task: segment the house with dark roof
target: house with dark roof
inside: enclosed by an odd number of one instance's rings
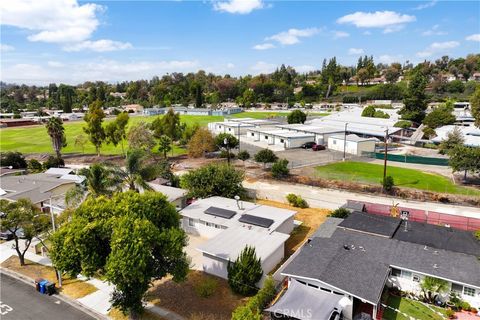
[[[345,319],[352,319],[360,313],[366,313],[376,319],[382,294],[386,287],[393,287],[416,294],[421,294],[420,285],[423,278],[427,276],[447,280],[451,290],[476,308],[480,307],[480,244],[471,233],[450,228],[403,221],[398,218],[377,216],[361,212],[353,212],[349,217],[340,222],[336,219],[317,232],[307,241],[298,254],[287,266],[283,267],[282,275],[288,278],[288,282],[297,281],[305,286],[349,298],[349,304],[343,304],[343,314]],[[447,293],[439,297],[445,301],[449,297]],[[317,319],[314,314],[310,319]],[[296,308],[293,304],[292,311]]]

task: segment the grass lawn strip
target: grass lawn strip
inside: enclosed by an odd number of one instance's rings
[[[124,315],[121,311],[115,308],[112,308],[108,314],[108,316],[113,320],[129,320],[129,319],[128,315]],[[154,313],[148,310],[145,310],[139,317],[138,319],[141,320],[165,320],[165,319]]]
[[[45,279],[53,283],[58,287],[58,284],[55,273],[54,268],[36,263],[25,259],[26,266],[20,266],[19,261],[17,256],[12,256],[4,261],[0,266],[21,274],[32,279],[41,278]],[[98,290],[95,286],[86,282],[74,278],[62,277],[62,288],[56,288],[62,293],[73,299],[76,299],[84,297]]]
[[[387,174],[393,177],[396,186],[401,187],[411,188],[443,193],[470,195],[480,195],[480,191],[473,189],[455,185],[450,179],[437,174],[423,172],[418,170],[391,166],[387,166]],[[346,161],[320,166],[315,168],[316,175],[321,178],[333,180],[349,181],[353,181],[361,183],[374,184],[380,184],[383,177],[383,165],[360,162]]]
[[[410,317],[420,320],[442,320],[447,318],[446,314],[444,309],[435,307],[435,311],[420,302],[405,298],[394,296],[389,296],[387,303],[387,307],[384,312],[383,319],[388,320],[410,320]],[[437,312],[441,313],[442,315],[438,314]],[[394,311],[398,310],[399,312]]]

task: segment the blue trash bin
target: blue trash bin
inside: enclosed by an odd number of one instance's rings
[[[45,294],[46,294],[46,284],[49,282],[46,280],[44,280],[40,282],[39,285],[40,289],[40,293]]]

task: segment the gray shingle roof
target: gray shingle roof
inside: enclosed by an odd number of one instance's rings
[[[396,267],[473,286],[480,287],[480,262],[476,256],[466,254],[427,247],[417,244],[347,230],[339,229],[329,238],[314,238],[302,248],[300,253],[284,270],[281,274],[317,279],[346,292],[375,304],[379,301],[390,267]],[[349,250],[345,250],[344,246],[348,246]]]
[[[376,215],[364,213],[364,212],[355,211],[350,214],[348,218],[347,218],[339,224],[339,227],[345,228],[367,233],[391,238],[394,234],[398,228],[401,222],[400,218],[392,218],[394,217]]]

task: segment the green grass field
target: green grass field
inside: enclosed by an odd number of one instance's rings
[[[32,126],[16,128],[8,128],[0,129],[0,149],[2,152],[11,151],[18,151],[26,154],[31,153],[52,153],[51,142],[44,125]],[[85,121],[76,121],[72,122],[65,122],[64,126],[67,139],[67,147],[62,150],[62,153],[82,153],[82,150],[74,145],[75,138],[80,134],[87,135],[82,131],[85,125]],[[223,116],[200,116],[182,115],[180,120],[190,126],[197,122],[201,126],[205,126],[210,122],[223,120]],[[121,154],[121,145],[115,146],[104,144],[101,149],[101,153],[105,155],[110,155]],[[148,117],[144,116],[135,116],[130,118],[129,126],[143,121],[150,124],[156,117],[152,116]],[[95,154],[95,149],[92,144],[87,143],[84,152],[87,154]],[[177,147],[174,147],[174,154],[180,154],[185,153],[185,150]],[[112,121],[112,118],[104,122]]]
[[[480,191],[455,185],[451,180],[440,175],[422,172],[418,170],[389,166],[387,168],[387,175],[391,175],[394,179],[396,186],[446,193],[470,195],[480,195]],[[347,161],[316,167],[316,175],[321,178],[346,181],[352,181],[373,184],[381,184],[383,176],[383,165],[358,162]]]
[[[391,307],[396,309],[405,314],[416,319],[441,320],[447,318],[445,309],[436,307],[437,306],[431,306],[431,308],[442,314],[442,316],[434,312],[420,302],[404,298],[397,297],[393,296],[389,296],[387,304]],[[383,315],[383,319],[388,320],[409,320],[410,318],[400,313],[398,313],[388,308],[386,308]]]
[[[52,153],[52,149],[49,137],[47,133],[44,125],[31,126],[16,128],[8,128],[0,129],[0,149],[2,152],[11,151],[18,151],[26,154],[33,153]],[[87,135],[82,131],[85,125],[84,121],[67,122],[64,123],[67,140],[67,147],[62,150],[63,154],[74,153],[82,153],[81,149],[74,145],[75,138],[80,134]],[[181,115],[180,120],[188,125],[192,125],[196,123],[202,126],[207,126],[208,122],[223,121],[224,116],[203,116]],[[246,117],[259,119],[263,119],[276,116],[286,116],[288,113],[272,112],[245,112],[232,115],[232,117],[239,118]],[[121,153],[121,145],[115,146],[104,144],[101,149],[101,153],[105,155],[115,155]],[[142,121],[148,123],[152,122],[157,117],[153,116],[130,116],[129,126],[133,125]],[[86,143],[84,154],[95,154],[95,149],[92,144]],[[186,153],[184,149],[176,147],[173,150],[175,155]],[[311,113],[311,115],[319,116],[326,115],[325,113]],[[109,118],[105,122],[112,121],[114,118]]]

